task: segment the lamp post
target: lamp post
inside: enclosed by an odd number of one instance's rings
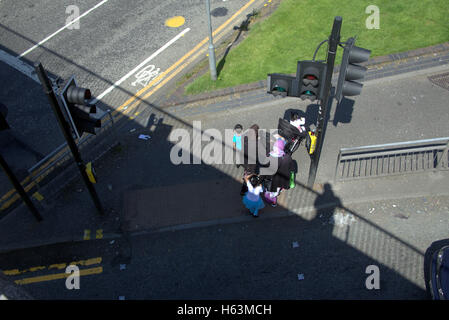
[[[214,81],[218,80],[217,79],[216,63],[215,56],[215,49],[213,44],[212,31],[211,19],[210,10],[210,0],[206,0],[207,14],[208,18],[209,34],[209,60],[211,79]]]

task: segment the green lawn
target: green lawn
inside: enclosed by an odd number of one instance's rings
[[[372,50],[371,57],[415,49],[449,41],[449,0],[443,0],[290,0],[284,0],[273,14],[265,20],[252,24],[247,38],[230,52],[216,82],[211,81],[209,72],[186,87],[186,94],[193,94],[253,82],[266,79],[268,73],[296,73],[297,60],[311,60],[316,47],[321,41],[329,37],[335,16],[342,16],[341,42],[352,36],[357,36],[356,45]],[[377,5],[380,10],[380,29],[367,29],[365,23],[369,15],[364,11],[368,5]],[[327,45],[323,45],[317,58],[325,59]],[[340,64],[342,51],[340,47],[335,64]]]

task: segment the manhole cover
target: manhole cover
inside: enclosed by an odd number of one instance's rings
[[[228,10],[226,8],[222,7],[218,7],[211,11],[211,15],[215,17],[226,16],[228,12]]]
[[[436,85],[437,85],[449,91],[449,72],[447,73],[445,73],[432,76],[428,77],[429,80]]]

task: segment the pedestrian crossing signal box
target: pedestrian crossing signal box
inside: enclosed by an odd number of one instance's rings
[[[90,182],[95,183],[97,182],[97,178],[96,173],[93,167],[91,162],[88,162],[86,166],[86,172]]]
[[[314,153],[316,148],[316,142],[317,138],[314,132],[310,131],[308,133],[309,139],[307,139],[306,143],[306,147],[308,152],[310,155]]]

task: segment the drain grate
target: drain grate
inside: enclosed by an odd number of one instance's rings
[[[446,73],[435,75],[428,77],[429,80],[436,85],[437,85],[449,91],[449,72],[447,73]]]

